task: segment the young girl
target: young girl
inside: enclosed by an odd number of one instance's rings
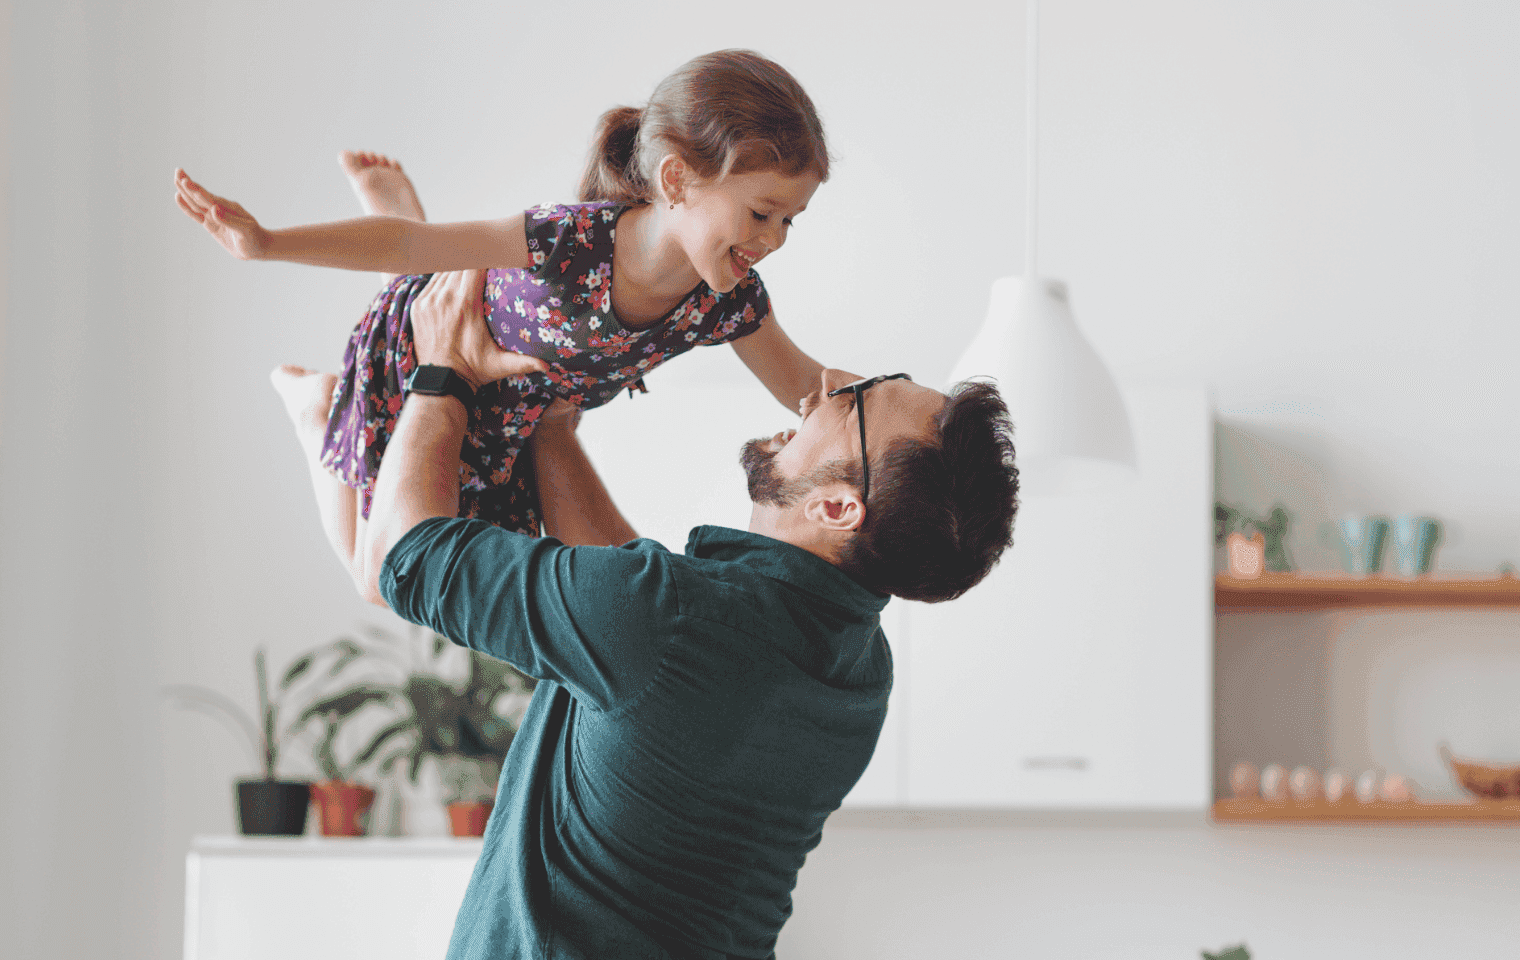
[[[537,419],[556,398],[587,410],[642,385],[642,375],[693,346],[728,342],[780,403],[794,410],[816,383],[822,366],[798,349],[780,328],[754,265],[784,244],[789,227],[828,175],[829,160],[820,121],[808,95],[784,68],[751,52],[730,50],[695,58],[660,83],[644,109],[617,107],[602,116],[581,185],[580,204],[542,206],[502,220],[429,225],[401,167],[375,155],[344,154],[343,163],[372,217],[270,232],[239,205],[211,194],[177,170],[176,203],[240,259],[272,259],[397,275],[375,299],[350,340],[320,443],[308,443],[327,536],[359,583],[362,534],[379,465],[402,404],[406,379],[415,365],[407,310],[433,272],[488,267],[484,307],[493,336],[504,349],[523,354],[526,372],[481,389],[476,398],[461,463],[460,515],[537,535],[538,517],[528,459],[516,460]],[[285,367],[274,376],[299,422],[291,379],[307,372]],[[335,486],[333,474],[358,495]]]

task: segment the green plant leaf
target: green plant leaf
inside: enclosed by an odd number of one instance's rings
[[[315,660],[315,654],[307,654],[297,659],[287,670],[280,682],[279,687],[282,691],[287,689],[312,666]]]
[[[365,650],[350,638],[341,638],[332,644],[337,654],[336,658],[326,673],[329,678],[335,677],[355,661],[365,656]]]
[[[415,730],[415,718],[408,716],[395,721],[378,731],[371,740],[367,746],[360,751],[355,760],[355,766],[362,766],[373,758],[387,742],[393,738]],[[382,768],[388,768],[394,757],[382,764]]]
[[[337,693],[320,699],[307,706],[300,715],[297,725],[303,725],[313,717],[319,715],[331,716],[335,721],[346,719],[368,704],[390,700],[396,694],[393,689],[378,685],[368,684],[360,684]]]

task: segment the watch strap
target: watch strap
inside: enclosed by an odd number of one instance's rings
[[[467,381],[451,368],[446,366],[425,364],[417,366],[407,380],[406,388],[410,392],[428,396],[452,396],[460,400],[468,410],[475,406],[475,391]]]

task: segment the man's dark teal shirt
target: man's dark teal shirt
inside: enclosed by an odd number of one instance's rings
[[[396,613],[476,650],[510,662],[540,682],[504,766],[495,809],[453,933],[448,958],[583,958],[593,960],[771,958],[804,857],[820,840],[823,823],[864,772],[885,719],[893,662],[878,617],[887,602],[814,554],[765,536],[717,527],[696,527],[682,556],[648,539],[617,547],[573,547],[512,533],[479,521],[433,519],[409,531],[385,558],[380,591]]]

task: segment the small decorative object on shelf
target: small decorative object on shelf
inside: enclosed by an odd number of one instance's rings
[[[1257,579],[1264,571],[1264,538],[1259,532],[1248,540],[1239,533],[1230,533],[1226,541],[1228,569],[1231,576],[1241,579]]]
[[[1436,550],[1443,538],[1443,527],[1439,520],[1433,517],[1404,515],[1394,519],[1392,525],[1392,543],[1394,550],[1394,573],[1404,578],[1427,576],[1433,571]]]
[[[1254,764],[1247,762],[1241,762],[1236,764],[1232,770],[1230,781],[1233,796],[1237,799],[1253,798],[1259,796],[1260,773]]]
[[[1288,795],[1287,770],[1280,764],[1270,764],[1262,770],[1260,781],[1260,797],[1265,800],[1274,801],[1287,799]]]
[[[1385,544],[1391,523],[1386,516],[1346,516],[1341,519],[1339,526],[1342,539],[1340,544],[1343,568],[1349,573],[1359,575],[1377,574],[1381,571]]]
[[[1346,798],[1351,788],[1351,782],[1349,777],[1339,770],[1333,768],[1325,772],[1323,788],[1325,799],[1331,803],[1336,803]]]
[[[1377,799],[1380,779],[1375,771],[1369,770],[1364,772],[1355,780],[1353,789],[1355,800],[1364,803],[1369,803]]]
[[[1407,779],[1400,775],[1394,775],[1386,776],[1378,788],[1378,798],[1391,803],[1402,803],[1409,802],[1414,800],[1412,788]]]
[[[1439,745],[1439,752],[1462,787],[1476,798],[1499,800],[1520,799],[1520,764],[1497,764],[1460,760],[1453,756],[1447,744],[1443,743]]]
[[[1293,568],[1284,541],[1292,518],[1280,504],[1274,507],[1266,519],[1258,519],[1223,501],[1215,501],[1215,543],[1225,547],[1228,571],[1231,576],[1241,579],[1254,579],[1266,572],[1290,572]]]
[[[1297,766],[1292,772],[1289,778],[1289,793],[1295,800],[1309,800],[1316,799],[1321,796],[1322,780],[1320,773],[1312,767],[1306,766]]]

